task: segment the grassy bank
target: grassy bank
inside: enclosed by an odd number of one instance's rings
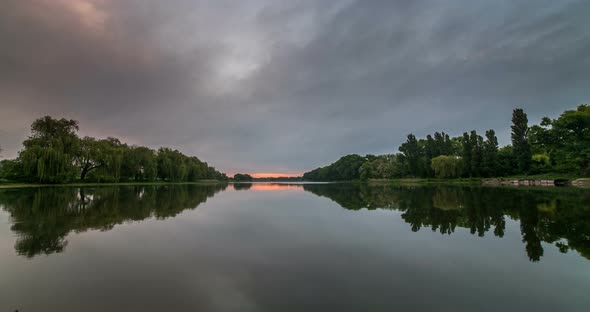
[[[473,186],[502,187],[534,188],[548,188],[545,186],[531,186],[515,185],[517,186],[500,184],[496,185],[486,185],[482,184],[482,178],[460,179],[433,179],[411,178],[405,178],[403,179],[377,179],[368,181],[365,183],[376,185],[397,185],[401,186],[434,185],[458,185]],[[554,176],[546,175],[537,175],[535,176],[522,176],[512,177],[492,178],[496,179],[510,180],[515,179],[529,179],[568,180],[573,182],[570,186],[574,188],[590,188],[590,178],[580,178],[575,176],[553,175]]]
[[[405,185],[427,185],[442,184],[465,185],[480,185],[482,178],[472,178],[450,179],[422,178],[402,178],[400,179],[372,179],[366,182],[372,184],[382,184]]]
[[[499,177],[495,179],[502,179],[506,180],[511,179],[536,179],[559,180],[573,180],[571,181],[585,177],[578,175],[574,174],[552,173],[544,173],[546,174],[524,175],[518,175],[503,177]]]
[[[190,182],[164,182],[160,181],[156,182],[111,182],[107,183],[89,182],[82,182],[59,184],[46,184],[24,183],[14,183],[8,182],[4,183],[0,183],[0,189],[17,188],[47,187],[78,187],[109,186],[148,186],[171,185],[211,185],[216,184],[227,183],[226,181],[214,180],[200,180],[202,181]]]

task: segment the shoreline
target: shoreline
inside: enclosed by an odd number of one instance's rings
[[[81,182],[58,184],[18,183],[0,183],[0,189],[33,188],[84,187],[119,186],[151,186],[174,185],[209,185],[243,183],[266,183],[321,184],[325,183],[336,184],[354,184],[407,186],[428,185],[456,185],[477,186],[500,187],[540,187],[544,188],[551,187],[563,187],[590,188],[590,178],[562,179],[558,179],[514,177],[505,177],[503,178],[471,178],[449,179],[423,178],[380,179],[372,179],[365,181],[274,181],[254,181],[250,182],[240,181],[205,180],[192,182],[164,182],[160,181],[156,182]]]
[[[10,183],[0,184],[0,189],[24,188],[53,187],[86,187],[109,186],[149,186],[172,185],[209,185],[224,184],[228,183],[227,181],[215,180],[201,180],[203,181],[187,182],[78,182],[74,183],[54,184],[23,183]]]

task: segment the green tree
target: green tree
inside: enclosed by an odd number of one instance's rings
[[[586,176],[590,158],[590,106],[586,105],[579,105],[576,110],[567,110],[554,120],[544,117],[540,125],[531,126],[531,140],[534,147],[535,153],[549,155],[551,163],[555,166],[554,170],[562,172],[575,172]]]
[[[528,173],[531,165],[531,161],[532,153],[528,138],[528,119],[526,113],[521,109],[514,109],[512,119],[511,136],[514,155],[517,162],[519,172],[524,173]]]
[[[469,177],[473,176],[471,162],[472,164],[472,150],[473,152],[472,144],[472,140],[470,139],[470,135],[466,132],[462,135],[461,141],[462,149],[461,156],[465,165],[463,167],[463,172],[464,176]]]
[[[87,174],[89,178],[97,182],[119,182],[123,176],[123,162],[128,146],[115,138],[110,137],[106,139],[97,140],[95,144],[95,154],[101,164],[96,168]]]
[[[188,171],[188,173],[187,180],[190,181],[194,182],[195,181],[207,179],[208,169],[208,165],[200,161],[197,157],[191,157],[187,159],[187,164],[186,164]],[[218,178],[212,177],[216,180]]]
[[[435,132],[434,137],[436,149],[435,156],[444,155],[454,155],[455,153],[453,147],[453,143],[448,134],[444,133]]]
[[[483,153],[483,160],[482,158],[483,166],[483,172],[485,176],[496,176],[498,173],[498,141],[496,136],[495,131],[490,129],[491,130],[486,131],[486,141],[484,142]]]
[[[471,170],[471,176],[480,176],[482,170],[483,148],[483,138],[477,134],[476,130],[472,130],[469,138],[471,147],[472,148],[471,153],[471,164],[470,162]]]
[[[534,125],[529,128],[529,141],[531,148],[533,154],[552,154],[554,150],[555,146],[554,142],[557,138],[554,137],[554,134],[551,130],[551,126],[553,121],[547,117],[543,117],[539,125]]]
[[[402,177],[403,171],[402,164],[399,159],[400,159],[400,155],[387,154],[378,156],[372,163],[373,175],[374,178],[387,179],[397,178]]]
[[[253,181],[253,177],[251,175],[247,174],[238,173],[233,176],[233,180],[239,182],[248,182]]]
[[[423,151],[419,144],[417,138],[412,134],[407,135],[407,141],[399,147],[399,151],[403,154],[403,158],[407,166],[408,171],[409,175],[414,176],[420,176],[421,172],[421,168],[420,167],[423,156]]]
[[[94,138],[90,137],[85,137],[80,140],[78,153],[76,153],[75,162],[79,168],[80,174],[80,180],[84,181],[88,173],[105,165],[106,161],[106,151],[102,148],[102,144]]]
[[[133,146],[124,150],[122,169],[122,176],[124,180],[145,181],[153,181],[157,176],[157,163],[155,151],[149,148],[141,146]]]
[[[507,176],[515,174],[516,172],[515,168],[517,167],[512,146],[508,145],[498,149],[498,163],[497,176]]]
[[[74,163],[74,158],[77,153],[79,140],[76,132],[79,130],[77,121],[64,119],[54,119],[48,116],[33,121],[31,128],[32,135],[23,142],[24,148],[19,154],[19,160],[23,174],[28,180],[41,183],[59,183],[73,180],[77,175],[77,168]]]
[[[435,174],[437,178],[456,178],[460,176],[462,172],[462,162],[460,158],[456,156],[441,155],[436,157],[431,160],[431,167]]]
[[[20,163],[16,160],[12,160],[6,159],[0,161],[0,180],[16,181],[23,180],[22,174],[22,170],[20,167]]]
[[[371,161],[367,161],[363,163],[359,169],[359,177],[361,181],[366,181],[371,178],[375,178],[373,162]]]
[[[532,156],[531,171],[533,173],[544,173],[549,172],[553,169],[551,163],[551,161],[550,157],[546,154],[541,153],[539,154],[533,154]]]
[[[225,174],[218,171],[213,167],[209,166],[208,168],[207,166],[207,178],[210,179],[222,181],[224,181],[228,180],[228,178]]]
[[[314,170],[307,172],[303,175],[303,180],[314,181],[345,181],[360,180],[361,166],[368,161],[368,158],[355,154],[343,156],[335,162],[327,166],[314,169]],[[374,157],[369,156],[370,160]]]
[[[424,142],[424,167],[425,169],[423,174],[427,177],[430,177],[434,175],[434,173],[431,168],[430,164],[432,159],[437,156],[440,155],[439,148],[436,143],[434,139],[431,135],[427,135],[426,139]]]
[[[167,181],[171,181],[176,182],[185,181],[188,172],[185,160],[186,156],[181,153],[177,150],[173,150],[169,148],[159,148],[157,157],[158,171],[158,177],[162,180]]]

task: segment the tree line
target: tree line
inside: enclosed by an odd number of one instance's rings
[[[401,178],[445,178],[500,177],[504,176],[555,173],[587,176],[590,157],[590,105],[581,105],[573,110],[567,110],[555,119],[543,118],[539,125],[528,126],[527,114],[521,109],[512,110],[511,145],[500,147],[494,129],[486,130],[484,137],[473,130],[457,137],[451,137],[444,132],[436,132],[421,139],[412,134],[408,135],[406,141],[399,146],[399,153],[384,155],[348,155],[329,165],[305,173],[302,179],[310,181],[336,181]]]
[[[88,136],[80,138],[77,133],[79,126],[78,121],[61,118],[57,119],[47,116],[34,121],[31,127],[31,134],[23,143],[23,148],[19,153],[17,158],[12,160],[4,160],[0,162],[0,180],[40,183],[65,183],[79,181],[104,182],[123,182],[127,181],[148,182],[157,181],[186,182],[210,179],[215,180],[227,180],[227,176],[194,156],[187,156],[179,151],[164,147],[155,150],[142,146],[128,145],[115,138],[98,139]]]

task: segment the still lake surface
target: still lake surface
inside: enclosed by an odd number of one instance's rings
[[[590,311],[590,191],[571,188],[509,188],[438,186],[395,187],[352,184],[256,184],[188,185],[10,189],[0,190],[0,311],[272,311],[390,311],[394,310],[465,311]]]

